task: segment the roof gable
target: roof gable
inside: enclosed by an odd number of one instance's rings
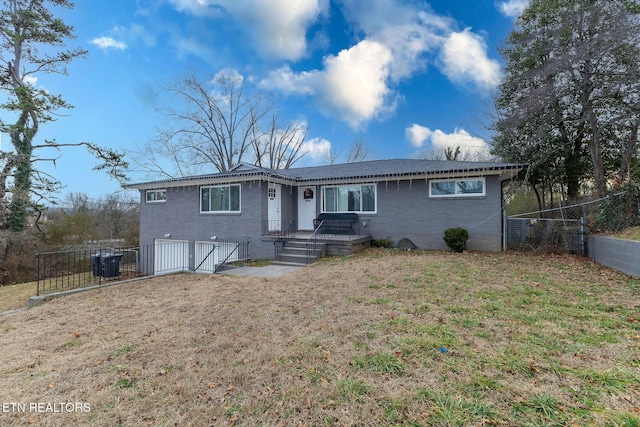
[[[263,169],[262,168],[256,165],[254,165],[246,163],[240,163],[229,169],[229,172],[255,171]]]

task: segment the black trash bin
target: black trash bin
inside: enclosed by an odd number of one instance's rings
[[[120,275],[119,267],[123,254],[107,253],[96,253],[90,257],[92,265],[93,277],[103,277],[107,278],[116,277]]]
[[[104,267],[103,268],[103,277],[107,278],[116,277],[120,275],[119,267],[123,254],[106,253],[108,254],[104,254],[102,262]]]
[[[100,252],[90,256],[90,258],[92,266],[93,276],[95,277],[99,277],[103,275],[103,273],[104,267],[103,269],[102,255]]]

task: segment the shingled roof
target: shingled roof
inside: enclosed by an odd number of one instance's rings
[[[263,178],[267,180],[293,184],[301,184],[369,179],[374,181],[379,180],[411,179],[437,175],[501,175],[502,179],[511,179],[526,166],[519,164],[492,162],[469,162],[413,159],[389,159],[360,162],[284,169],[276,170],[243,163],[226,172],[139,183],[126,185],[125,188],[149,189],[161,187],[179,187],[189,185],[199,185],[207,183],[243,181]]]

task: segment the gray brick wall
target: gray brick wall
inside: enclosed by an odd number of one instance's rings
[[[588,247],[589,257],[598,263],[622,272],[631,276],[640,277],[640,242],[636,241],[597,236],[589,238]]]
[[[452,198],[429,198],[429,187],[425,180],[379,183],[377,187],[377,215],[360,215],[360,219],[367,222],[367,226],[362,229],[372,235],[374,239],[389,238],[395,242],[405,237],[413,241],[419,248],[430,249],[448,249],[442,238],[445,229],[453,227],[463,227],[469,231],[468,249],[483,251],[502,251],[502,223],[500,182],[497,177],[486,177],[486,197]]]
[[[266,258],[273,257],[273,243],[264,241],[260,238],[262,233],[262,220],[267,218],[267,183],[254,182],[250,183],[242,183],[241,198],[241,213],[218,214],[200,213],[199,200],[199,186],[175,188],[167,188],[167,197],[165,203],[145,203],[143,191],[141,197],[140,220],[140,245],[152,245],[155,239],[166,239],[165,234],[170,234],[170,239],[194,241],[209,241],[213,235],[222,238],[250,237],[249,251],[252,258]],[[283,186],[282,190],[283,200],[283,208],[291,202],[285,202],[285,197],[290,200],[288,187]]]
[[[421,249],[447,249],[442,237],[445,229],[452,227],[463,227],[469,231],[468,250],[500,251],[502,247],[502,234],[501,195],[500,183],[498,177],[487,177],[486,197],[444,198],[429,198],[429,190],[426,180],[381,182],[377,186],[377,212],[373,214],[361,214],[360,219],[367,224],[361,228],[362,233],[371,234],[374,239],[389,238],[396,242],[405,237],[410,239]],[[250,257],[255,258],[273,258],[273,242],[262,238],[262,221],[268,218],[267,182],[242,183],[241,214],[200,214],[199,209],[199,186],[167,188],[167,198],[165,203],[146,203],[142,192],[140,215],[141,221],[140,239],[142,245],[152,244],[155,239],[166,239],[165,235],[170,234],[169,239],[195,241],[209,241],[211,237],[226,238],[250,237]],[[297,187],[283,185],[281,193],[282,201],[282,221],[297,220]],[[317,213],[321,212],[321,187],[316,187]]]

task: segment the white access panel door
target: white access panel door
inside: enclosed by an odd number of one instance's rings
[[[313,225],[313,221],[316,217],[316,200],[315,189],[311,187],[299,187],[298,192],[298,229],[311,231],[314,229]]]
[[[269,184],[268,191],[268,231],[272,232],[275,231],[282,231],[281,222],[281,185],[277,184]]]
[[[196,272],[203,273],[214,273],[219,264],[225,262],[229,263],[239,261],[239,256],[238,243],[225,241],[217,242],[196,241],[194,257],[195,263],[194,267]]]
[[[189,242],[184,240],[162,239],[156,239],[154,242],[154,274],[166,274],[183,271],[188,271],[189,267]]]
[[[218,257],[219,247],[213,242],[196,241],[195,243],[194,266],[196,272],[207,273],[214,273],[217,265],[219,262]]]

